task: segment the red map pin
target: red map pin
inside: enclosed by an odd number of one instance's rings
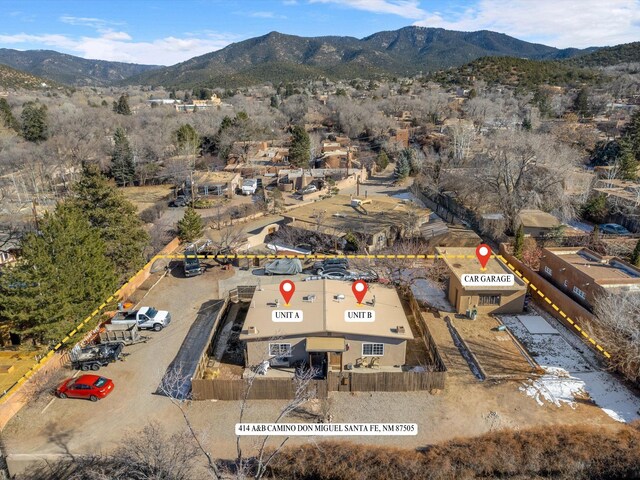
[[[356,280],[352,285],[352,290],[357,301],[361,305],[368,289],[368,286],[366,282],[362,280]]]
[[[282,296],[285,301],[285,306],[288,306],[293,295],[295,291],[295,284],[289,280],[285,280],[281,282],[279,289]]]
[[[476,255],[480,263],[483,271],[485,269],[487,264],[490,258],[492,253],[491,249],[488,245],[484,244],[480,244],[476,249]]]

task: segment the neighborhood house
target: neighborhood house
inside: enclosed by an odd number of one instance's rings
[[[640,292],[640,269],[616,257],[600,255],[586,248],[567,247],[543,248],[538,272],[552,283],[587,308],[592,310],[597,298],[604,293]]]
[[[437,254],[445,256],[443,260],[449,269],[448,294],[449,301],[458,314],[467,314],[474,310],[479,313],[488,314],[498,314],[519,313],[523,312],[526,290],[526,286],[522,280],[516,276],[501,262],[495,258],[490,258],[483,272],[475,253],[475,248],[450,247],[444,248],[436,248]],[[510,275],[513,280],[513,285],[502,285],[499,281],[490,286],[478,285],[463,285],[463,275],[478,274],[496,279],[503,280],[506,275]]]
[[[366,366],[388,367],[398,372],[405,362],[407,341],[414,338],[396,290],[390,286],[370,285],[362,305],[358,305],[352,292],[350,283],[334,280],[298,282],[293,298],[287,308],[282,303],[278,284],[266,285],[255,291],[240,337],[245,344],[247,366],[256,366],[267,360],[273,366],[290,367],[303,362],[323,372],[349,370],[355,367]]]

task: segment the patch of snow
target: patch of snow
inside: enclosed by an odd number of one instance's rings
[[[568,225],[574,228],[588,233],[593,231],[594,227],[595,226],[576,220],[572,220],[565,223]]]
[[[529,383],[519,388],[529,396],[533,397],[538,404],[542,405],[546,402],[552,403],[558,407],[565,403],[575,410],[576,406],[575,398],[578,396],[584,396],[585,385],[584,381],[571,376],[566,370],[559,368],[549,367],[546,374],[534,380],[529,380]]]
[[[411,290],[416,300],[421,301],[440,311],[452,312],[454,311],[447,298],[446,293],[436,282],[428,279],[416,279],[411,286]]]
[[[518,315],[517,317],[524,326],[528,331],[529,333],[536,334],[559,334],[559,332],[545,320],[545,319],[535,315]]]
[[[402,193],[398,193],[391,196],[392,198],[396,198],[402,200],[408,200],[412,202],[421,207],[425,207],[425,206],[422,201],[417,198],[413,193],[409,192],[400,192]]]
[[[532,398],[541,406],[546,402],[559,406],[566,403],[574,409],[576,405],[575,398],[579,397],[583,399],[588,396],[608,415],[616,421],[627,422],[640,418],[640,400],[619,379],[605,371],[599,371],[597,363],[591,359],[592,351],[583,351],[586,347],[582,344],[576,345],[579,341],[554,319],[541,316],[535,322],[531,320],[532,315],[504,316],[500,319],[529,351],[531,355],[545,371],[544,375],[531,379],[519,389]],[[540,331],[554,330],[559,334],[533,333],[528,327],[533,324]],[[541,322],[547,322],[547,328]]]

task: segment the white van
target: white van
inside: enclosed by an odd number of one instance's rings
[[[257,179],[245,179],[242,184],[242,188],[241,188],[243,196],[244,195],[251,195],[255,194],[258,186],[258,182]]]

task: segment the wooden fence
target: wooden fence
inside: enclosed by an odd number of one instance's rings
[[[446,371],[428,372],[379,372],[361,373],[346,371],[341,372],[329,372],[327,379],[328,391],[361,392],[391,392],[444,390],[445,385],[446,375]]]
[[[444,378],[446,377],[447,368],[440,354],[437,346],[429,331],[428,327],[424,321],[421,313],[421,309],[418,303],[410,289],[407,289],[405,295],[408,300],[409,305],[415,320],[415,324],[420,331],[430,357],[430,359],[435,368],[436,372],[440,372],[445,373]]]
[[[211,399],[224,400],[242,400],[246,395],[248,399],[255,400],[261,399],[286,400],[295,398],[297,386],[293,378],[256,378],[252,380],[248,379],[192,379],[192,399],[197,400],[207,400]],[[323,380],[311,380],[306,387],[312,397],[323,399],[327,397],[327,382]]]

